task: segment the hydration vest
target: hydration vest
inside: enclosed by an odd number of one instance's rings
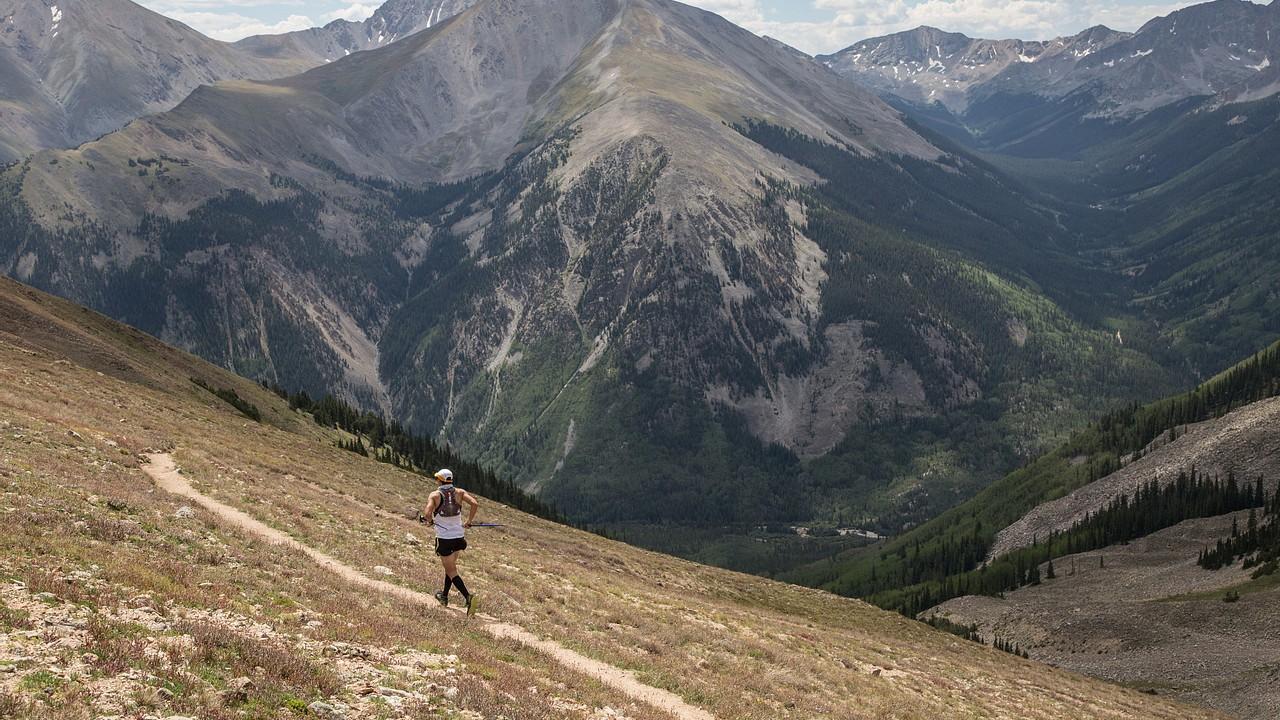
[[[439,504],[435,511],[436,516],[451,518],[452,517],[458,517],[462,514],[462,509],[456,497],[456,489],[452,485],[442,486],[439,490],[441,499]]]

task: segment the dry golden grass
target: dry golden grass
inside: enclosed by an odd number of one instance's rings
[[[358,568],[391,567],[395,582],[430,592],[439,586],[442,571],[427,547],[406,544],[405,533],[429,534],[403,518],[429,491],[421,478],[333,448],[332,437],[255,386],[72,307],[0,284],[0,515],[11,529],[0,540],[7,572],[73,601],[114,606],[148,593],[154,607],[224,610],[322,641],[457,654],[465,668],[456,702],[484,717],[534,718],[590,717],[595,708],[611,706],[636,719],[664,717],[525,648],[493,639],[428,610],[351,589],[298,554],[242,537],[199,508],[194,520],[175,519],[178,501],[156,490],[137,466],[142,450],[171,450],[194,487]],[[1012,657],[851,600],[697,565],[632,548],[485,503],[481,517],[508,527],[473,531],[462,567],[469,586],[485,596],[485,611],[636,675],[726,720],[765,718],[1096,718],[1191,719],[1217,716]],[[266,424],[254,424],[189,382],[190,375],[236,391],[262,409]],[[321,697],[333,687],[303,670],[278,681],[301,697]],[[57,576],[98,565],[105,588],[58,587]]]

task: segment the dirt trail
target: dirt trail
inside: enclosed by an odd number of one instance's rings
[[[238,528],[274,544],[287,546],[303,552],[316,563],[351,583],[383,594],[435,608],[439,605],[431,595],[388,582],[371,578],[330,556],[298,541],[288,535],[257,520],[242,511],[200,493],[180,474],[172,457],[167,454],[153,454],[148,456],[151,462],[142,468],[162,490],[191,500]],[[717,720],[711,713],[688,704],[674,693],[640,683],[630,672],[584,656],[551,640],[542,639],[519,626],[497,622],[492,617],[481,615],[482,629],[496,638],[516,641],[545,654],[566,668],[589,676],[627,696],[669,713],[679,720]]]

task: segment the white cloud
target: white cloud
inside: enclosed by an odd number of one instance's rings
[[[355,22],[364,20],[372,16],[379,6],[376,2],[371,4],[357,2],[353,2],[346,6],[322,15],[322,19],[325,23],[340,19]]]
[[[702,8],[721,15],[727,19],[739,24],[755,21],[763,21],[765,16],[758,0],[695,0],[694,4]]]
[[[176,11],[206,9],[225,9],[231,7],[247,8],[268,7],[293,7],[305,5],[305,0],[159,0],[140,0],[140,4],[165,15]]]
[[[314,27],[316,23],[310,18],[304,15],[295,14],[277,22],[271,23],[236,13],[222,13],[194,10],[178,10],[165,13],[170,17],[186,24],[208,36],[219,40],[232,41],[259,34],[277,34]]]

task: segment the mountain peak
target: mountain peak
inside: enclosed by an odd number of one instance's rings
[[[322,27],[275,35],[261,35],[249,37],[237,42],[237,47],[258,57],[291,57],[305,60],[313,66],[335,61],[354,53],[383,47],[414,34],[434,27],[476,5],[481,0],[388,0],[367,19],[362,21],[336,20]]]
[[[819,59],[838,72],[853,77],[881,92],[888,92],[922,104],[940,103],[953,110],[963,110],[969,104],[969,91],[1007,73],[1023,78],[1020,82],[1039,83],[1071,66],[1080,58],[1093,54],[1126,36],[1099,26],[1072,37],[1046,41],[976,39],[928,26],[864,41],[838,53]]]
[[[927,43],[927,27],[916,33],[914,41],[903,41],[902,34],[869,40],[824,60],[839,72],[916,104],[941,103],[953,112],[966,113],[973,103],[997,97],[1023,96],[1047,98],[1070,98],[1077,90],[1088,89],[1080,99],[1097,105],[1087,112],[1106,117],[1135,117],[1190,97],[1215,95],[1257,99],[1276,88],[1273,72],[1280,34],[1274,2],[1269,7],[1244,0],[1213,0],[1149,20],[1136,34],[1121,33],[1099,24],[1072,36],[1041,42],[972,40],[959,50],[919,47]]]

